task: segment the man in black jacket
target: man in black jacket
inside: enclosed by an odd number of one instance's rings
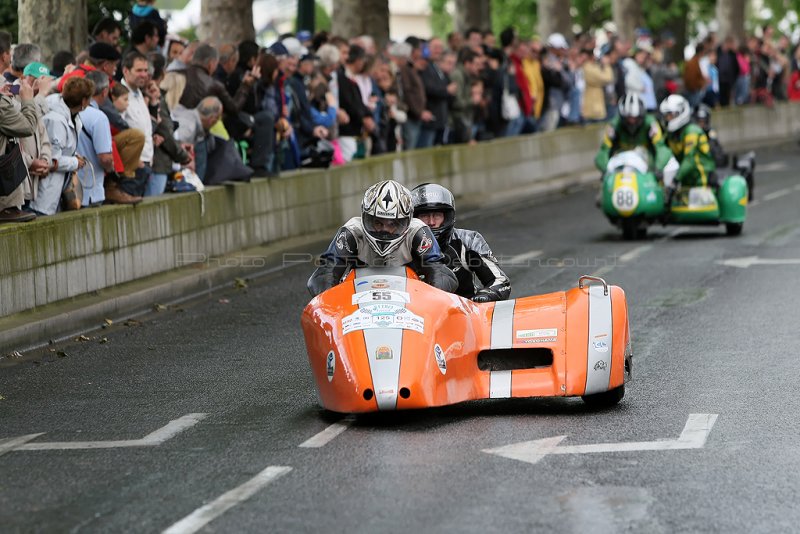
[[[717,64],[719,76],[720,106],[726,107],[730,105],[731,95],[740,71],[736,53],[737,45],[736,39],[732,36],[727,36],[723,43],[718,49],[717,58]]]
[[[419,71],[425,90],[426,100],[426,109],[432,114],[432,121],[423,122],[417,145],[418,149],[442,144],[445,130],[448,123],[448,109],[450,102],[457,90],[457,85],[451,82],[449,76],[441,70],[438,64],[444,52],[444,46],[440,38],[432,38],[428,44],[429,53],[425,68]]]

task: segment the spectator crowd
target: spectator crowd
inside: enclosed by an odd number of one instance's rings
[[[627,93],[638,93],[650,112],[669,94],[683,93],[693,105],[726,106],[800,99],[799,50],[769,27],[740,43],[729,37],[720,42],[712,32],[696,44],[694,56],[685,63],[671,33],[654,36],[642,29],[631,42],[619,36],[611,22],[600,30],[567,37],[557,32],[544,38],[520,39],[512,27],[497,35],[472,29],[426,40],[413,37],[378,48],[370,36],[345,37],[304,31],[284,35],[266,49],[251,41],[218,44],[190,42],[169,33],[152,0],[138,0],[129,16],[125,49],[121,45],[124,27],[111,17],[98,22],[84,51],[77,56],[59,51],[47,66],[37,43],[12,44],[10,34],[0,31],[0,152],[1,156],[0,222],[22,222],[65,209],[113,203],[134,204],[144,197],[194,189],[228,180],[247,180],[255,174],[268,176],[303,167],[328,167],[379,154],[549,131],[563,126],[606,121],[615,116],[617,103]],[[65,201],[78,197],[77,206]]]

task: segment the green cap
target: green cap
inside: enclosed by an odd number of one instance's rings
[[[42,76],[50,76],[50,72],[47,66],[38,62],[34,62],[27,65],[24,70],[23,73],[24,76],[33,76],[34,78],[38,78]]]

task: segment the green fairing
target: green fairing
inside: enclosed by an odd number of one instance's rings
[[[595,159],[595,165],[600,172],[605,172],[610,158],[616,153],[641,146],[646,148],[655,162],[655,170],[662,170],[672,156],[672,152],[666,145],[657,120],[651,115],[646,115],[644,122],[635,135],[631,135],[623,126],[619,117],[615,117],[608,123],[608,127],[614,132],[612,139],[607,130],[599,151]]]
[[[705,131],[698,124],[690,123],[682,129],[670,135],[667,141],[672,152],[681,165],[674,180],[684,186],[693,186],[708,185],[708,176],[715,171],[716,166]]]

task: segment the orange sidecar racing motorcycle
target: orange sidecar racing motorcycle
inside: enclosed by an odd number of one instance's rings
[[[581,396],[589,405],[612,406],[621,400],[631,371],[631,345],[625,291],[598,278],[582,276],[576,289],[491,303],[479,304],[433,287],[419,280],[411,269],[401,268],[361,268],[352,270],[343,282],[315,297],[304,309],[301,321],[311,367],[324,408],[341,414],[434,407],[487,398]]]

